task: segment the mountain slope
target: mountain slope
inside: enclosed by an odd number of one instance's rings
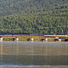
[[[10,33],[14,32],[15,33],[20,33],[18,32],[23,33],[42,34],[67,34],[68,32],[68,0],[0,0],[0,29],[3,29],[1,30],[0,31],[2,33]],[[43,27],[48,27],[45,29],[43,29]],[[2,30],[4,29],[10,29],[8,30]],[[16,30],[11,30],[11,29],[15,29]]]

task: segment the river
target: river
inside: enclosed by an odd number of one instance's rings
[[[21,42],[23,41],[20,42],[6,41],[2,42],[0,42],[0,68],[68,68],[68,42]]]

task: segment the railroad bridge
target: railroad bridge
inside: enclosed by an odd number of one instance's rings
[[[23,38],[27,40],[28,41],[34,41],[34,39],[42,39],[40,40],[45,39],[44,35],[43,37],[37,36],[39,37],[33,36],[34,37],[30,36],[25,36],[27,37],[21,36],[13,36],[7,35],[9,36],[0,36],[0,41],[3,41],[4,38],[11,38],[13,42],[14,41],[19,41],[19,38]]]
[[[26,38],[27,41],[34,41],[34,39],[40,39],[41,41],[46,40],[44,41],[48,41],[48,39],[54,39],[54,41],[61,41],[61,39],[65,39],[65,41],[68,41],[68,35],[50,35],[38,36],[32,36],[34,37],[31,36],[27,37],[29,36],[23,37],[25,36],[15,36],[11,35],[13,36],[7,35],[9,36],[0,36],[0,41],[3,41],[4,38],[10,38],[14,41],[19,41],[19,38]]]
[[[68,41],[68,35],[44,35],[45,38],[54,38],[55,41],[61,41],[61,39],[65,39],[65,41]]]

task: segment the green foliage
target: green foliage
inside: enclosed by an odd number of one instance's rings
[[[40,34],[68,34],[68,0],[0,0],[0,34],[1,32],[4,33],[25,33]],[[48,27],[46,29],[42,28],[44,27]],[[13,30],[14,29],[16,30]]]

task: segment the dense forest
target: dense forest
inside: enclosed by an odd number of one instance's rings
[[[5,34],[10,33],[23,33],[38,34],[68,34],[68,0],[0,0],[0,33],[7,33]]]

